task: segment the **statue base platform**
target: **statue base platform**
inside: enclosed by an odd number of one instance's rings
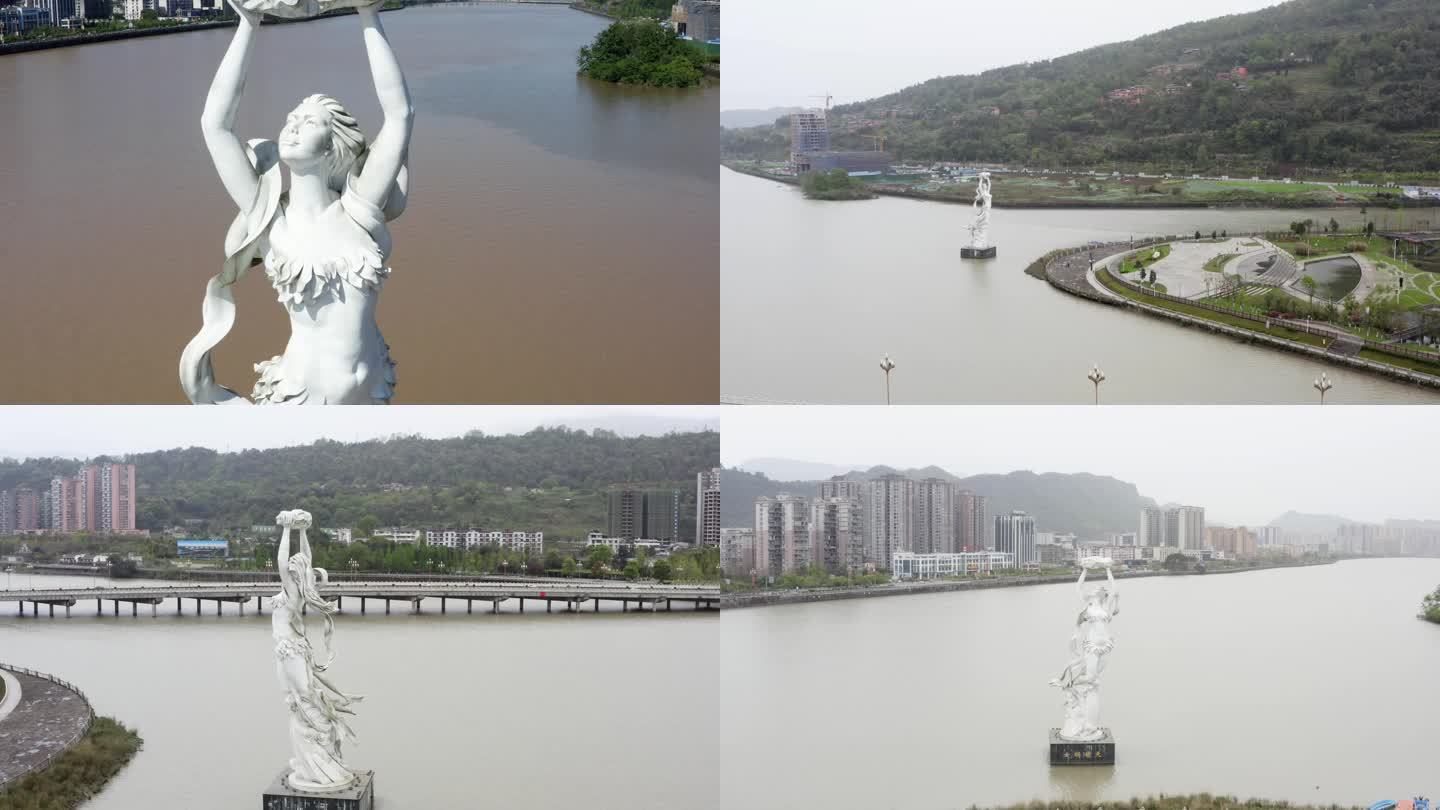
[[[996,246],[991,246],[984,248],[962,247],[961,252],[962,259],[984,259],[996,257]]]
[[[1060,738],[1060,728],[1051,728],[1049,738],[1049,765],[1096,765],[1113,766],[1116,762],[1116,743],[1109,729],[1103,729],[1104,736],[1094,741],[1071,741]]]
[[[297,790],[289,786],[286,780],[288,770],[279,775],[265,792],[262,799],[262,810],[374,810],[374,771],[364,771],[357,774],[357,781],[350,786],[340,790],[324,792],[310,792]]]

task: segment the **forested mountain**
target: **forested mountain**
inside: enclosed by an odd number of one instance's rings
[[[936,477],[954,481],[958,486],[989,497],[988,509],[991,516],[1019,508],[1035,516],[1038,531],[1075,532],[1081,539],[1102,540],[1108,532],[1136,531],[1141,507],[1155,504],[1154,500],[1140,496],[1134,484],[1108,477],[1088,474],[1036,473],[1028,471],[957,477],[937,467],[907,470],[878,466],[842,476],[852,480],[866,480],[897,472],[913,479]],[[814,498],[818,492],[818,481],[775,482],[761,474],[725,469],[722,473],[722,525],[745,527],[753,525],[753,505],[756,498],[785,492]]]
[[[695,473],[719,465],[719,433],[712,432],[674,433],[658,437],[622,437],[606,430],[580,431],[561,427],[538,429],[523,435],[487,435],[477,432],[459,438],[433,439],[400,436],[355,444],[324,440],[307,446],[225,453],[195,447],[92,460],[125,461],[137,465],[137,520],[141,528],[163,529],[186,520],[199,520],[214,530],[270,523],[281,508],[301,508],[311,512],[320,526],[352,526],[368,514],[384,525],[441,526],[538,530],[581,538],[587,530],[604,528],[606,511],[605,489],[624,484],[680,489],[692,534]],[[0,490],[23,484],[44,489],[53,475],[74,475],[79,459],[0,460]]]
[[[1304,169],[1410,173],[1440,171],[1440,9],[1435,0],[1294,0],[1268,9],[1188,24],[1123,43],[1100,46],[1058,58],[996,69],[978,75],[937,78],[883,97],[831,109],[832,140],[840,148],[865,148],[863,134],[886,134],[886,148],[901,160],[999,162],[1049,168],[1145,167],[1233,174],[1289,174]],[[722,133],[722,149],[731,156],[782,157],[787,143],[781,128],[764,127]]]

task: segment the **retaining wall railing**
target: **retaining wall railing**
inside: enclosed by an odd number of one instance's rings
[[[83,692],[74,684],[49,674],[0,662],[0,669],[15,673],[19,673],[51,682],[75,692],[86,705],[86,720],[83,728],[60,748],[53,752],[42,760],[32,764],[17,773],[8,781],[0,784],[0,793],[4,792],[9,786],[24,776],[45,769],[59,757],[71,749],[76,743],[87,735],[93,725],[95,718],[93,706]]]

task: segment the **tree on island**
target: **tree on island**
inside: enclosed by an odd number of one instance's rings
[[[1422,601],[1420,617],[1428,621],[1440,624],[1440,587],[1437,587],[1435,591],[1425,596]]]
[[[699,85],[705,77],[701,66],[712,60],[710,56],[690,43],[676,38],[674,34],[650,20],[618,21],[599,33],[592,45],[581,47],[577,59],[580,74],[601,81],[662,87],[687,87]]]

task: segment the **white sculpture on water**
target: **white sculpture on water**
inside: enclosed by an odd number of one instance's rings
[[[310,513],[300,510],[281,511],[276,520],[282,528],[277,563],[282,590],[271,599],[273,636],[277,671],[290,713],[289,732],[292,754],[284,781],[289,788],[304,792],[331,792],[352,786],[359,776],[343,762],[341,743],[354,738],[346,717],[354,713],[350,706],[362,698],[340,692],[328,679],[326,674],[335,657],[332,645],[334,605],[321,596],[317,587],[328,583],[328,572],[314,567],[306,531],[313,523]],[[318,611],[324,622],[324,653],[310,642],[305,622],[306,608]],[[290,555],[291,530],[298,532],[299,551]]]
[[[357,0],[230,0],[241,20],[210,88],[201,122],[205,142],[224,187],[240,210],[225,239],[225,267],[208,282],[202,309],[203,327],[185,348],[180,361],[180,380],[188,399],[195,403],[247,403],[243,397],[215,381],[210,354],[235,323],[235,300],[229,288],[260,262],[290,318],[291,335],[283,354],[255,364],[259,377],[250,396],[255,403],[386,404],[392,397],[395,383],[394,364],[374,317],[380,290],[390,271],[391,238],[386,223],[402,214],[407,202],[407,164],[413,114],[408,88],[379,20],[379,0],[362,4]],[[277,140],[242,141],[233,130],[261,16],[303,17],[346,6],[357,8],[372,75],[385,122],[371,143],[342,104],[323,94],[308,95],[289,115]],[[289,189],[282,192],[281,164],[290,169]]]
[[[1077,587],[1081,597],[1083,607],[1077,617],[1070,647],[1073,658],[1066,666],[1059,677],[1049,683],[1064,690],[1066,702],[1065,719],[1059,733],[1061,739],[1080,742],[1100,740],[1106,737],[1107,732],[1100,724],[1100,676],[1114,644],[1109,627],[1110,622],[1119,612],[1118,597],[1110,559],[1090,557],[1081,561],[1082,568]],[[1084,585],[1087,571],[1104,567],[1108,583],[1087,591]]]
[[[971,247],[976,250],[983,250],[990,247],[988,231],[992,198],[991,191],[991,175],[987,172],[983,172],[978,175],[976,195],[972,207],[975,212],[975,219],[970,227],[971,235]]]

